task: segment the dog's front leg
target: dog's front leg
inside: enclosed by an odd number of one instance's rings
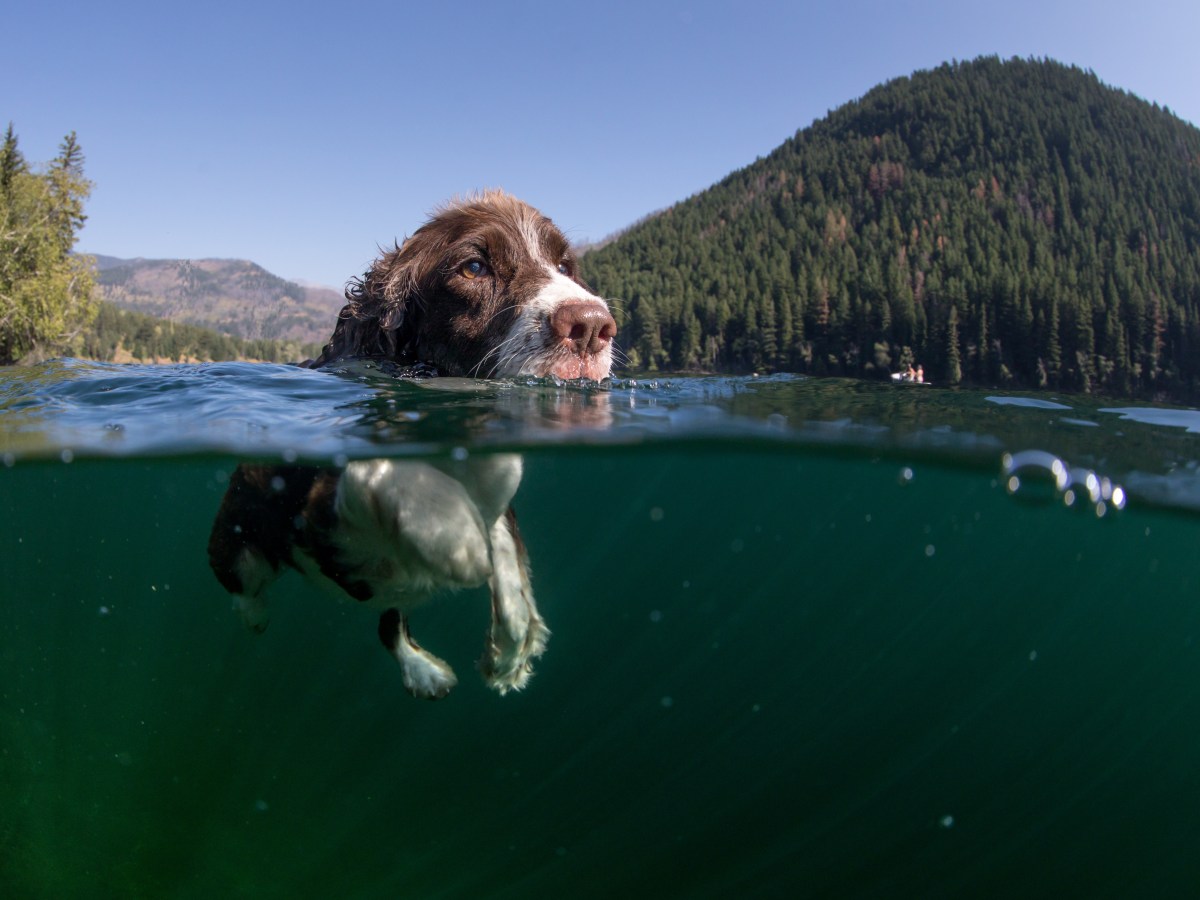
[[[389,609],[381,615],[379,623],[380,640],[402,666],[404,687],[416,698],[437,699],[445,696],[457,684],[457,679],[449,664],[420,647],[411,637],[407,620],[397,609]]]
[[[493,571],[490,580],[492,621],[479,667],[487,683],[502,695],[510,690],[524,688],[532,673],[532,660],[543,653],[550,632],[537,610],[531,587],[527,555],[517,527],[515,515],[511,508],[496,521],[491,530],[492,560]]]

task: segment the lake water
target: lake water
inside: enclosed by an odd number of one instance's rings
[[[6,898],[416,897],[1183,896],[1200,887],[1200,413],[1058,395],[1024,395],[793,377],[628,380],[595,386],[415,379],[362,364],[333,373],[251,364],[143,367],[56,361],[0,373],[0,892]],[[525,473],[515,502],[551,640],[526,691],[498,696],[473,671],[489,611],[485,589],[456,592],[413,615],[414,633],[455,667],[460,684],[439,702],[413,700],[377,639],[374,613],[330,599],[293,572],[274,585],[271,628],[259,636],[245,629],[208,567],[205,544],[230,474],[241,460],[331,464],[376,457],[468,461],[499,452],[522,453]]]

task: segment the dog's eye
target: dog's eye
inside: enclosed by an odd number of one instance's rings
[[[473,260],[462,265],[459,270],[461,275],[468,279],[474,279],[486,274],[487,268],[485,264],[478,260]]]
[[[570,265],[565,261],[559,263],[557,269],[559,273],[569,277],[571,273]]]

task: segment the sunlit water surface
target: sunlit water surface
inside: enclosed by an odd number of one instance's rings
[[[404,897],[1187,896],[1200,886],[1200,472],[1200,413],[1057,395],[1018,395],[793,377],[620,380],[603,386],[420,379],[362,364],[331,373],[265,364],[135,367],[57,361],[0,375],[0,897]],[[459,686],[437,703],[409,698],[366,610],[335,602],[293,573],[274,586],[272,626],[261,636],[246,631],[208,567],[205,544],[230,473],[241,460],[332,464],[377,457],[462,461],[499,451],[523,454],[525,475],[514,502],[532,561],[536,597],[554,635],[527,691],[499,697],[472,671],[489,613],[485,589],[452,594],[413,616],[415,632],[459,671]]]

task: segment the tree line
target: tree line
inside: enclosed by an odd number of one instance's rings
[[[1163,109],[1101,83],[1094,74],[1050,61],[992,59],[949,64],[883,85],[799,132],[775,151],[709,189],[654,216],[583,257],[586,276],[601,293],[618,298],[619,341],[635,370],[797,371],[880,376],[918,362],[938,382],[1056,388],[1189,401],[1200,395],[1200,131]]]
[[[95,320],[73,343],[73,355],[103,361],[183,362],[190,361],[251,360],[274,362],[293,362],[317,357],[321,344],[269,339],[241,339],[209,329],[119,308],[114,304],[101,300]]]

